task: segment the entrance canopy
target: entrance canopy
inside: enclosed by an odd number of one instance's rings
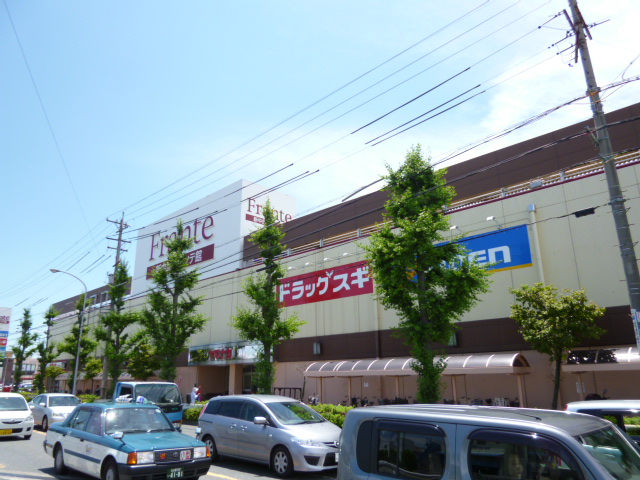
[[[402,358],[357,360],[321,362],[314,362],[304,371],[304,376],[312,378],[333,377],[386,376],[414,376],[418,374],[410,367],[414,360],[411,356]],[[495,354],[463,355],[454,355],[443,358],[447,365],[442,375],[491,374],[524,374],[530,372],[530,367],[525,357],[519,353],[497,353]],[[437,360],[442,357],[436,357]]]
[[[567,372],[578,373],[583,372],[614,371],[640,370],[640,357],[637,347],[625,347],[618,348],[591,350],[578,350],[572,351],[568,356],[567,361],[562,367],[562,371]]]

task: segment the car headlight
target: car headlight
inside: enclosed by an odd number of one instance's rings
[[[210,456],[210,453],[208,447],[204,446],[202,447],[195,447],[194,450],[194,458],[205,458]]]
[[[325,445],[321,443],[314,440],[309,439],[297,438],[291,438],[292,442],[296,443],[302,446],[321,447]]]
[[[34,419],[33,415],[29,415],[23,420],[26,422],[31,421],[35,420]]]
[[[127,463],[128,465],[145,464],[154,463],[154,451],[144,451],[142,452],[133,452],[128,454]]]
[[[66,418],[66,415],[62,413],[58,413],[54,412],[52,415],[53,418]]]

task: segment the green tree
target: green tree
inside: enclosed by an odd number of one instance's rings
[[[48,364],[54,361],[56,356],[56,349],[54,344],[50,343],[50,329],[53,324],[53,319],[61,313],[52,305],[45,314],[45,324],[47,328],[46,336],[45,340],[38,343],[37,347],[39,367],[40,373],[36,375],[34,382],[35,389],[39,395],[48,389],[45,381],[47,377],[45,373]]]
[[[94,379],[98,374],[102,373],[103,367],[102,361],[99,358],[93,357],[87,360],[84,370],[84,380],[91,380],[91,389],[90,393],[93,394],[95,390],[94,387]]]
[[[37,340],[37,333],[30,333],[33,323],[31,317],[30,309],[24,308],[23,317],[19,323],[19,327],[20,335],[17,342],[17,346],[13,347],[14,361],[14,391],[18,391],[19,386],[21,382],[23,373],[23,367],[24,361],[28,358],[35,352],[36,348],[35,344]]]
[[[71,368],[70,377],[68,383],[71,389],[74,383],[74,378],[76,358],[78,350],[78,341],[80,344],[80,350],[79,357],[78,372],[82,371],[88,359],[95,351],[98,343],[91,337],[90,327],[83,323],[82,336],[80,340],[80,319],[84,318],[83,305],[86,309],[90,304],[89,300],[84,304],[84,294],[82,294],[76,302],[76,308],[78,311],[78,319],[70,331],[57,346],[58,355],[65,352],[71,356],[70,364]],[[78,392],[70,392],[75,394]]]
[[[48,365],[44,371],[44,377],[50,381],[54,381],[56,377],[57,377],[62,374],[66,371],[61,367],[57,365]]]
[[[127,371],[134,379],[143,381],[155,375],[155,371],[160,368],[160,362],[155,350],[144,334],[137,336],[134,340],[135,347],[132,351],[127,366]]]
[[[249,277],[243,285],[243,289],[254,308],[239,307],[236,315],[232,320],[232,324],[242,338],[246,340],[258,342],[260,346],[255,365],[254,385],[259,393],[270,394],[275,376],[275,366],[272,359],[274,347],[293,336],[305,322],[299,320],[295,314],[283,319],[277,289],[284,274],[284,269],[275,261],[287,248],[281,243],[284,236],[281,224],[279,224],[276,212],[268,200],[263,210],[264,218],[264,226],[251,235],[250,241],[259,247],[264,266],[257,270],[265,272]]]
[[[459,242],[451,242],[436,246],[444,240],[441,232],[449,230],[448,218],[443,213],[455,195],[454,188],[446,185],[445,170],[436,171],[422,155],[419,145],[408,152],[404,163],[395,171],[387,165],[388,175],[382,177],[388,181],[384,189],[390,193],[383,216],[387,221],[377,233],[373,234],[369,245],[363,245],[376,283],[376,296],[386,309],[395,309],[400,319],[396,333],[405,340],[415,361],[412,367],[418,375],[418,398],[420,402],[434,403],[440,400],[443,387],[441,375],[446,366],[442,360],[436,361],[437,351],[434,344],[446,344],[455,332],[454,322],[478,301],[478,295],[488,290],[489,280],[486,268],[468,260],[465,249]]]
[[[595,325],[595,320],[605,314],[605,309],[588,300],[585,290],[572,291],[565,288],[558,297],[558,290],[555,286],[536,283],[532,285],[523,285],[519,288],[510,288],[509,292],[515,296],[517,303],[511,306],[511,318],[515,320],[523,337],[536,351],[548,355],[554,366],[554,391],[551,409],[557,408],[561,376],[561,366],[571,349],[579,345],[583,339],[598,339],[606,331]]]
[[[112,397],[115,385],[123,370],[123,366],[129,362],[132,353],[137,344],[132,334],[124,331],[141,321],[141,314],[137,311],[125,311],[125,297],[127,293],[127,287],[130,279],[126,262],[120,262],[116,269],[113,285],[110,287],[111,309],[107,314],[101,316],[99,324],[95,331],[96,340],[104,342],[104,354],[106,358],[108,376],[113,380],[113,384],[103,379],[102,390],[106,398]]]
[[[197,269],[188,271],[189,264],[188,251],[194,244],[194,240],[184,236],[184,226],[180,219],[176,227],[176,235],[172,238],[165,238],[164,245],[169,251],[167,261],[154,271],[152,279],[155,287],[148,297],[148,307],[142,313],[140,320],[160,362],[160,378],[172,382],[176,375],[175,365],[177,356],[187,349],[190,336],[202,330],[208,319],[204,315],[197,313],[197,307],[202,304],[202,297],[192,297],[190,291],[198,284],[199,274]]]

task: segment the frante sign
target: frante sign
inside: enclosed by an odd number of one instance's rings
[[[264,224],[263,209],[263,205],[258,204],[254,198],[250,198],[246,200],[247,206],[247,212],[245,216],[245,219],[251,222],[256,223],[261,225]],[[284,210],[280,210],[276,212],[278,216],[278,221],[281,223],[287,222],[293,219],[292,215],[283,211]]]
[[[191,251],[188,255],[189,266],[196,265],[214,258],[215,244],[208,242],[213,242],[215,222],[214,217],[210,215],[203,219],[197,218],[190,223],[184,226],[183,236],[187,238],[192,238],[196,247],[204,243],[210,243],[205,246]],[[152,234],[149,256],[151,262],[165,259],[168,254],[168,250],[164,241],[174,239],[178,236],[175,227],[170,234],[162,235],[160,232]],[[151,279],[154,270],[165,263],[166,261],[147,267],[146,279]]]
[[[285,222],[293,219],[296,208],[295,198],[245,180],[239,180],[231,185],[166,216],[139,231],[132,285],[132,295],[143,294],[153,287],[152,278],[153,271],[167,262],[168,250],[165,243],[168,239],[175,238],[177,221],[181,219],[184,226],[184,235],[194,240],[194,247],[188,254],[190,267],[199,269],[205,278],[227,273],[246,266],[242,262],[243,246],[243,239],[264,224],[263,208],[267,201],[277,210],[279,221]]]

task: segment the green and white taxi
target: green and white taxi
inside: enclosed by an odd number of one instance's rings
[[[148,480],[161,478],[174,479],[196,479],[208,472],[211,462],[209,449],[204,443],[184,434],[177,430],[162,411],[156,405],[141,403],[116,403],[79,404],[64,422],[51,424],[44,442],[44,451],[53,457],[56,474],[62,474],[70,468],[104,480],[126,480],[133,479]]]

